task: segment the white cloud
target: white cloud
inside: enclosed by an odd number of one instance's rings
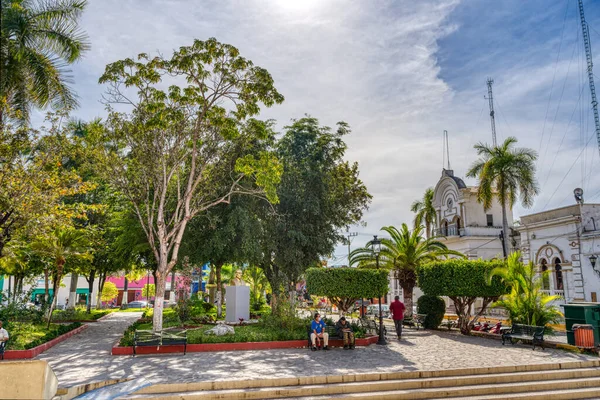
[[[460,28],[452,18],[452,13],[459,4],[459,0],[348,1],[336,0],[322,1],[266,0],[192,1],[92,0],[84,15],[83,26],[91,36],[92,50],[75,69],[76,89],[81,97],[82,106],[78,113],[83,119],[103,115],[103,107],[98,101],[103,89],[96,82],[107,63],[143,52],[152,53],[159,51],[167,54],[177,47],[190,44],[194,38],[203,39],[213,37],[238,47],[243,55],[271,72],[281,93],[287,98],[283,104],[264,111],[263,117],[277,119],[280,126],[307,113],[332,126],[341,119],[351,124],[353,132],[348,139],[348,159],[360,162],[361,175],[375,199],[365,219],[368,224],[361,232],[376,233],[381,226],[411,221],[410,203],[438,181],[442,164],[442,130],[450,131],[451,160],[456,173],[463,176],[475,156],[472,146],[477,140],[491,141],[483,69],[481,75],[469,77],[467,87],[452,87],[440,77],[441,70],[437,57],[440,40]],[[499,59],[495,90],[501,107],[497,122],[500,137],[518,135],[521,144],[538,149],[546,105],[548,88],[554,72],[554,63],[521,57],[520,61]],[[566,140],[558,157],[553,155],[570,119],[560,113],[546,159],[555,162],[554,171],[566,171],[579,152],[578,141]],[[557,172],[552,174],[539,202],[544,204],[564,174]],[[483,63],[487,57],[476,54],[454,68],[459,71],[470,63]],[[569,114],[576,102],[570,89],[565,95],[563,107]],[[561,86],[568,62],[560,62],[555,87]],[[560,194],[572,191],[570,177]],[[369,238],[358,236],[353,245],[361,245]],[[549,169],[544,164],[540,180],[544,179]],[[555,39],[543,45],[553,49]],[[588,152],[588,163],[594,152]]]

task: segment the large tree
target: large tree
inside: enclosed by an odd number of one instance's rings
[[[241,194],[264,195],[272,201],[277,201],[275,188],[280,176],[280,163],[266,151],[256,157],[238,152],[247,144],[266,135],[265,124],[248,118],[259,112],[261,103],[267,106],[282,102],[283,98],[275,89],[271,74],[241,56],[235,47],[210,39],[206,41],[195,40],[191,46],[182,47],[169,58],[159,56],[151,59],[144,53],[136,59],[126,59],[108,65],[99,82],[110,84],[106,99],[110,105],[127,104],[126,112],[111,109],[104,134],[99,137],[98,148],[103,156],[101,166],[107,179],[120,189],[129,200],[140,222],[157,263],[156,280],[156,300],[152,327],[156,331],[162,330],[162,316],[166,279],[177,263],[183,236],[189,221],[199,213],[231,200],[232,196]],[[165,89],[167,82],[188,84],[184,87],[172,85]],[[246,177],[252,177],[252,185],[244,185]]]
[[[280,202],[273,206],[262,204],[262,212],[258,213],[262,225],[258,233],[261,239],[261,259],[258,264],[264,271],[276,299],[283,287],[295,293],[295,284],[307,268],[318,265],[320,260],[329,256],[337,243],[344,241],[343,230],[349,226],[358,223],[371,198],[359,176],[358,164],[343,160],[347,147],[343,138],[351,132],[347,123],[339,122],[336,130],[320,125],[316,118],[306,117],[295,121],[285,128],[285,133],[275,146],[276,154],[285,167],[278,190]]]
[[[68,86],[71,80],[67,66],[77,61],[89,47],[87,37],[79,28],[78,23],[87,2],[83,0],[1,0],[0,59],[0,105],[5,105],[18,112],[11,115],[20,121],[27,122],[32,107],[43,108],[50,105],[56,108],[74,107],[77,103],[76,96]],[[0,107],[0,127],[6,123],[6,108]]]
[[[536,151],[525,148],[513,148],[518,139],[510,137],[498,146],[490,146],[481,142],[474,146],[480,158],[474,162],[467,174],[470,177],[478,178],[479,182],[477,194],[478,201],[483,204],[486,210],[490,209],[494,198],[498,200],[502,209],[503,248],[505,256],[509,254],[508,243],[509,239],[508,232],[507,207],[511,209],[519,197],[523,206],[528,207],[532,206],[534,196],[538,194],[538,186],[535,177],[535,163],[537,156]]]
[[[403,290],[403,297],[406,308],[406,316],[412,316],[413,290],[417,282],[416,270],[420,265],[452,255],[459,257],[465,257],[462,253],[448,249],[446,245],[434,238],[425,239],[422,235],[423,227],[419,226],[411,232],[406,224],[402,224],[401,229],[391,226],[387,226],[382,228],[391,238],[381,238],[381,252],[379,256],[379,267],[393,272]],[[357,264],[361,267],[370,268],[377,268],[376,260],[373,254],[373,241],[369,241],[365,247],[353,250],[350,255],[350,265]]]
[[[437,216],[435,208],[433,204],[434,196],[434,192],[433,188],[428,188],[425,192],[422,199],[414,201],[411,206],[411,211],[416,213],[414,220],[414,227],[416,228],[421,225],[425,225],[425,234],[428,239],[433,236],[433,230],[436,224],[436,220]]]

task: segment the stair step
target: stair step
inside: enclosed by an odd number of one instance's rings
[[[427,379],[412,379],[316,385],[309,385],[298,387],[275,387],[244,389],[210,390],[190,392],[132,395],[127,399],[161,399],[170,400],[215,399],[232,400],[245,399],[310,398],[320,399],[329,398],[351,399],[358,398],[381,399],[420,399],[473,396],[495,394],[521,393],[548,390],[571,389],[594,387],[600,390],[600,368],[588,368],[577,370],[565,370],[542,372],[518,373],[510,373],[491,375],[475,375],[459,377],[446,377]]]
[[[467,386],[452,388],[421,389],[415,390],[400,390],[381,392],[354,393],[322,396],[282,397],[274,400],[322,400],[326,399],[347,400],[363,399],[376,400],[405,400],[434,399],[438,400],[452,398],[468,399],[472,400],[479,399],[495,400],[499,398],[544,400],[549,399],[581,399],[600,398],[600,380],[578,379],[565,382],[561,381],[550,381],[539,383],[504,384],[491,386],[487,385],[473,386]],[[555,393],[566,397],[546,397]],[[569,393],[576,393],[576,395],[569,395]]]
[[[545,400],[562,400],[585,399],[600,399],[600,388],[591,388],[576,389],[562,390],[556,390],[533,392],[518,394],[512,394],[509,399]],[[461,398],[461,400],[498,400],[498,395],[485,395],[483,396],[472,396]],[[430,400],[441,400],[445,398],[436,398]]]
[[[595,360],[575,362],[538,364],[532,365],[523,365],[442,370],[408,371],[388,373],[374,373],[343,375],[328,375],[287,378],[198,382],[161,384],[156,384],[136,392],[137,395],[146,394],[166,394],[195,392],[213,390],[250,389],[266,388],[297,387],[312,385],[345,384],[356,382],[363,384],[370,382],[378,382],[394,380],[425,379],[476,376],[484,376],[513,373],[549,372],[581,370],[587,368],[595,368],[600,367],[600,361]]]

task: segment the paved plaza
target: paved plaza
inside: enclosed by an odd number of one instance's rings
[[[561,350],[550,349],[532,351],[531,346],[515,345],[502,346],[500,341],[464,336],[453,332],[406,329],[402,342],[391,340],[389,346],[371,346],[350,351],[335,349],[328,352],[312,352],[306,349],[293,349],[202,353],[189,353],[185,355],[137,356],[110,356],[110,349],[119,338],[128,325],[140,317],[140,313],[113,313],[105,320],[91,324],[88,329],[43,353],[38,358],[49,362],[58,377],[60,386],[70,386],[113,378],[144,378],[153,383],[162,383],[323,375],[439,369],[564,362],[598,358],[592,356],[576,354]]]

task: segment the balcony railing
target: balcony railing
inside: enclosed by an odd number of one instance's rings
[[[446,229],[446,227],[439,228],[434,230],[434,234],[437,236],[477,236],[494,237],[498,237],[501,231],[502,231],[502,227],[488,227],[470,226],[461,228],[457,228],[456,225],[449,225]]]
[[[564,290],[542,290],[539,292],[541,292],[549,296],[558,296],[562,299],[564,300],[565,296],[564,294]]]

